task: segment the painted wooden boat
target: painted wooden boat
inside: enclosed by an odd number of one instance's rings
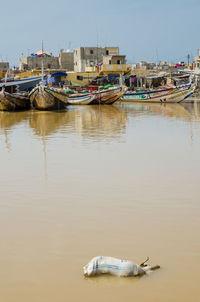
[[[75,104],[80,105],[86,105],[91,104],[95,97],[96,96],[91,94],[85,93],[87,94],[73,94],[69,96],[67,100],[68,104],[75,105]]]
[[[115,93],[114,96],[113,96],[106,101],[105,104],[110,104],[110,105],[114,103],[120,99],[121,99],[121,97],[125,94],[128,89],[127,87],[123,86],[121,86],[120,89],[120,91]]]
[[[62,89],[52,88],[53,87],[49,88],[48,89],[53,96],[54,94],[55,99],[56,98],[65,104],[67,104],[68,94],[66,94]]]
[[[15,105],[14,103],[6,98],[4,88],[0,91],[0,110],[3,111],[14,111],[16,106]]]
[[[166,93],[177,92],[177,89],[183,89],[181,90],[187,89],[191,87],[191,83],[189,83],[177,87],[173,87],[162,89],[153,90],[143,91],[138,91],[140,92],[134,91],[127,91],[121,98],[122,100],[127,101],[134,101],[134,100],[138,101],[143,100],[147,100],[151,97],[152,97],[164,94]]]
[[[157,103],[175,103],[186,102],[189,97],[193,94],[196,88],[196,86],[194,86],[190,88],[181,88],[177,89],[174,91],[172,91],[165,93],[154,95],[149,95],[149,97],[145,99],[139,100],[130,100],[133,102],[138,102]]]
[[[15,107],[15,110],[25,110],[30,108],[30,100],[28,96],[25,96],[21,94],[17,93],[13,93],[13,94],[6,92],[4,92],[6,99],[11,102],[14,103]]]
[[[79,93],[73,94],[65,93],[62,89],[50,88],[49,89],[54,96],[58,99],[65,104],[82,105],[87,105],[91,103],[95,97],[93,94],[89,93]]]
[[[48,88],[48,87],[41,84],[42,85],[38,86],[31,91],[29,97],[30,97],[30,101],[32,105],[35,109],[42,110],[52,110],[56,109],[57,110],[62,109],[65,107],[63,103],[58,100]]]
[[[117,101],[117,100],[123,96],[126,91],[127,87],[126,89],[125,86],[117,86],[119,87],[110,88],[105,90],[97,91],[99,92],[94,92],[95,97],[92,103],[97,104],[112,104]]]

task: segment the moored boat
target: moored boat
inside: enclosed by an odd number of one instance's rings
[[[49,88],[50,92],[59,100],[65,104],[82,105],[87,105],[91,103],[95,97],[93,94],[89,93],[78,93],[74,94],[64,92],[64,90],[60,89],[53,88]]]
[[[161,103],[159,102],[168,103],[177,103],[186,101],[194,92],[196,88],[196,86],[189,87],[187,86],[184,87],[176,88],[172,90],[168,91],[161,92],[157,92],[146,94],[142,94],[143,97],[141,97],[129,99],[129,101],[136,102],[143,102],[154,103],[154,102]],[[127,101],[127,99],[122,98],[123,101]]]
[[[127,90],[128,89],[124,86],[116,86],[118,87],[114,87],[107,89],[96,92],[94,92],[95,97],[92,103],[99,104],[112,104],[122,97]]]
[[[55,109],[57,110],[65,108],[64,103],[63,103],[58,100],[48,88],[48,87],[41,84],[42,85],[38,86],[31,91],[29,97],[30,97],[30,101],[32,105],[35,109],[42,110],[51,110]]]
[[[5,95],[4,86],[0,92],[0,110],[3,111],[14,111],[16,106],[15,105],[12,101],[8,100]]]
[[[86,105],[91,104],[95,97],[96,96],[91,94],[85,93],[87,94],[83,94],[79,93],[81,94],[73,94],[67,97],[69,98],[67,100],[68,104],[76,105],[74,104],[81,105]]]
[[[13,93],[13,94],[6,92],[4,92],[6,99],[11,102],[14,103],[15,107],[15,110],[25,110],[30,108],[30,101],[29,97],[18,93]]]

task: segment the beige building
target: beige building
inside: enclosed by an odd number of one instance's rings
[[[31,57],[20,58],[19,61],[19,69],[22,71],[36,69],[41,69],[42,67],[42,61],[43,59],[44,69],[59,69],[59,62],[58,57],[48,56],[50,57],[33,57],[29,56]]]
[[[118,55],[119,53],[119,48],[117,47],[80,47],[74,49],[74,71],[77,72],[85,72],[87,67],[92,67],[97,65],[103,62],[103,57],[109,55]]]
[[[125,60],[126,56],[124,55],[105,55],[107,56],[103,56],[103,64],[126,64],[126,58]]]
[[[195,66],[193,67],[200,68],[200,48],[198,51],[198,56],[195,57]]]
[[[9,63],[7,62],[0,61],[0,69],[1,71],[5,71],[9,70]]]

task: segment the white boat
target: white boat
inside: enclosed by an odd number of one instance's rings
[[[71,104],[76,105],[74,104],[81,105],[87,105],[89,104],[94,100],[95,96],[96,95],[86,94],[73,94],[70,96],[68,96],[67,101],[68,104]]]

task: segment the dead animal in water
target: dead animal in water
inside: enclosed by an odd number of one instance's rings
[[[96,275],[105,274],[109,274],[118,276],[122,277],[135,276],[141,276],[149,272],[160,268],[160,266],[158,265],[152,266],[147,264],[148,260],[149,262],[149,257],[143,262],[139,265],[131,261],[118,259],[111,257],[99,256],[94,258],[88,263],[88,264],[84,266],[83,271],[84,269],[84,275],[88,277]]]

